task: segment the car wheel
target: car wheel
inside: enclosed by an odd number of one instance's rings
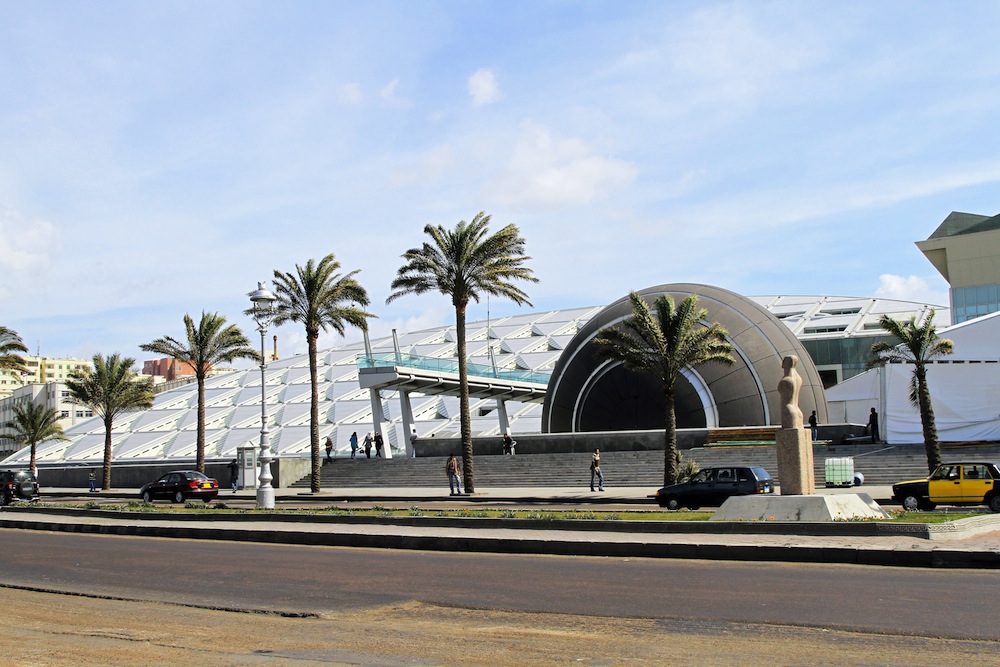
[[[995,494],[988,499],[988,505],[990,510],[995,513],[1000,513],[1000,494]]]
[[[152,496],[149,490],[142,492],[142,498],[143,502],[147,503],[151,503],[152,501]]]
[[[9,500],[6,494],[7,493],[0,493],[0,506],[5,506],[9,504]]]
[[[669,496],[666,500],[664,506],[665,507],[670,510],[676,510],[680,509],[680,502],[677,496]]]
[[[175,503],[184,503],[184,494],[180,491],[176,491],[171,500]]]
[[[907,495],[901,500],[901,504],[904,510],[909,511],[915,511],[922,508],[922,501],[916,495]]]

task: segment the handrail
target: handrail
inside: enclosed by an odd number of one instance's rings
[[[389,352],[370,355],[364,354],[358,354],[356,358],[359,368],[386,368],[407,367],[455,374],[459,374],[458,360],[453,358],[439,358],[401,353]],[[468,374],[472,376],[545,385],[549,382],[550,374],[532,371],[500,369],[495,370],[492,366],[483,364],[469,363],[467,367]]]

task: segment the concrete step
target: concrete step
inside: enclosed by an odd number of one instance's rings
[[[590,453],[574,454],[526,454],[515,456],[479,455],[474,459],[476,484],[485,487],[537,486],[541,487],[590,486]],[[364,459],[338,458],[323,464],[321,482],[322,488],[409,487],[446,486],[445,457],[420,457],[422,458]],[[888,448],[879,445],[837,446],[816,445],[814,449],[814,472],[817,485],[824,486],[826,458],[853,457],[855,471],[864,474],[866,484],[891,484],[898,481],[923,477],[927,474],[926,458],[922,447]],[[602,467],[607,485],[657,488],[663,484],[663,452],[655,450],[642,451],[602,452]],[[774,445],[732,447],[716,446],[683,451],[683,456],[698,462],[700,467],[742,464],[761,465],[777,479],[777,457]],[[971,459],[1000,459],[1000,445],[969,448],[943,448],[944,460]],[[299,488],[310,486],[307,476],[292,485]]]

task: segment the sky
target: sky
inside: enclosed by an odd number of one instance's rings
[[[426,241],[425,224],[451,227],[484,211],[492,216],[490,230],[517,224],[538,284],[524,284],[531,307],[496,299],[470,306],[469,321],[526,312],[609,304],[631,291],[672,282],[708,283],[750,296],[786,294],[876,296],[947,305],[947,284],[913,244],[928,237],[952,210],[991,216],[1000,213],[1000,56],[1000,1],[768,2],[365,1],[35,2],[0,0],[0,324],[16,329],[34,355],[85,358],[113,352],[148,360],[138,346],[163,336],[183,338],[183,315],[217,311],[259,342],[254,324],[242,314],[257,283],[331,253],[369,291],[373,337],[453,323],[451,300],[439,294],[403,297],[385,305],[403,252]],[[306,351],[302,326],[292,322],[274,330],[282,357]],[[322,333],[321,348],[361,338]]]

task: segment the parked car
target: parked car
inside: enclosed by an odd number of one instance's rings
[[[13,502],[26,501],[37,501],[39,497],[39,485],[31,471],[23,470],[7,470],[0,473],[0,506],[8,505]]]
[[[693,475],[689,481],[668,486],[658,490],[655,496],[659,506],[674,510],[684,506],[694,510],[702,506],[718,506],[731,496],[774,493],[774,483],[769,473],[760,466],[724,466],[706,468]]]
[[[219,490],[219,484],[216,479],[210,478],[198,471],[185,470],[168,472],[156,481],[145,485],[141,488],[139,494],[143,501],[150,502],[159,498],[166,498],[175,503],[181,503],[190,498],[200,499],[207,502],[217,497]]]
[[[933,510],[937,504],[964,505],[987,505],[992,512],[1000,512],[1000,466],[997,462],[983,461],[960,461],[942,464],[926,479],[911,480],[893,484],[893,498],[907,510]]]

